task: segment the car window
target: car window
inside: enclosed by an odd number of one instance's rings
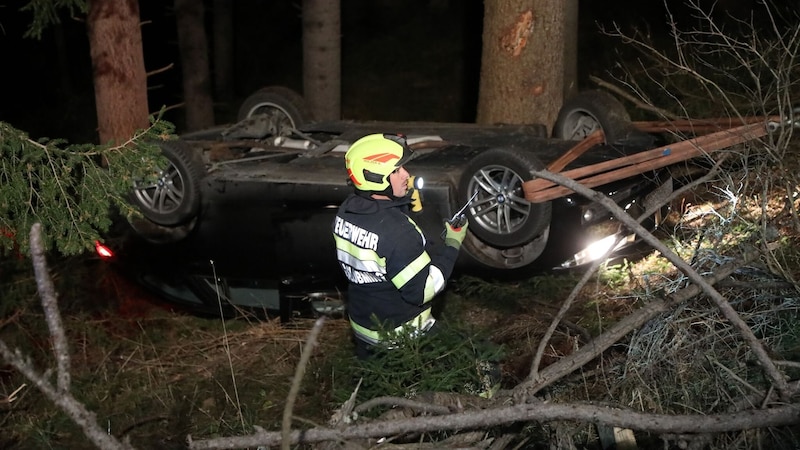
[[[220,279],[216,284],[212,277],[204,277],[203,280],[212,291],[216,291],[222,300],[237,306],[252,307],[276,310],[280,309],[280,293],[277,287],[272,283],[261,280],[252,280]]]
[[[184,283],[175,280],[158,277],[152,274],[144,274],[142,277],[142,281],[152,289],[153,289],[177,300],[192,303],[203,304],[202,300]]]

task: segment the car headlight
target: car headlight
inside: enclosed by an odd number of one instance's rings
[[[631,234],[623,237],[618,233],[616,233],[597,240],[593,242],[580,251],[576,253],[573,258],[561,264],[561,268],[568,268],[583,265],[597,260],[611,254],[615,251],[621,248],[627,244],[635,240],[635,234]]]

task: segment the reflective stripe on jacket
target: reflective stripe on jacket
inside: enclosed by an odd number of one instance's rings
[[[357,195],[351,195],[342,204],[332,225],[337,252],[337,257],[344,273],[350,282],[348,297],[348,311],[354,331],[359,338],[371,343],[378,342],[377,330],[382,327],[387,331],[402,329],[406,324],[423,331],[430,321],[430,300],[444,289],[447,279],[450,275],[458,253],[456,249],[439,244],[433,245],[427,241],[423,233],[412,219],[407,215],[409,199],[402,199],[397,201],[377,200]]]

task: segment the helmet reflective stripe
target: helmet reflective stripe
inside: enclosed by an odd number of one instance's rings
[[[408,161],[413,154],[403,137],[389,134],[372,134],[361,138],[352,144],[345,154],[345,163],[349,178],[357,189],[372,192],[382,192],[390,188],[389,175]]]
[[[389,331],[387,337],[391,338],[391,334],[396,334],[402,332],[407,327],[412,327],[411,332],[413,336],[426,331],[433,325],[434,320],[431,316],[431,311],[428,307],[418,315],[409,321]],[[369,343],[374,344],[380,343],[382,339],[381,333],[363,326],[350,319],[351,326],[357,337]]]
[[[358,247],[347,240],[335,235],[334,237],[337,249],[337,256],[339,260],[351,266],[357,270],[374,273],[386,273],[385,264],[385,258],[379,257],[375,251]]]
[[[400,159],[400,156],[394,153],[384,153],[380,154],[375,154],[364,158],[363,160],[378,163],[388,163],[395,159]]]

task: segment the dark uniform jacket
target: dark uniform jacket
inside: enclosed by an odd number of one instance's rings
[[[452,271],[459,251],[455,248],[443,245],[429,245],[423,233],[407,214],[410,202],[408,198],[397,200],[378,200],[360,195],[353,194],[343,202],[332,225],[339,263],[350,282],[348,294],[348,312],[356,337],[373,344],[379,340],[374,316],[386,331],[409,325],[423,330],[430,317],[430,300],[443,289]]]

